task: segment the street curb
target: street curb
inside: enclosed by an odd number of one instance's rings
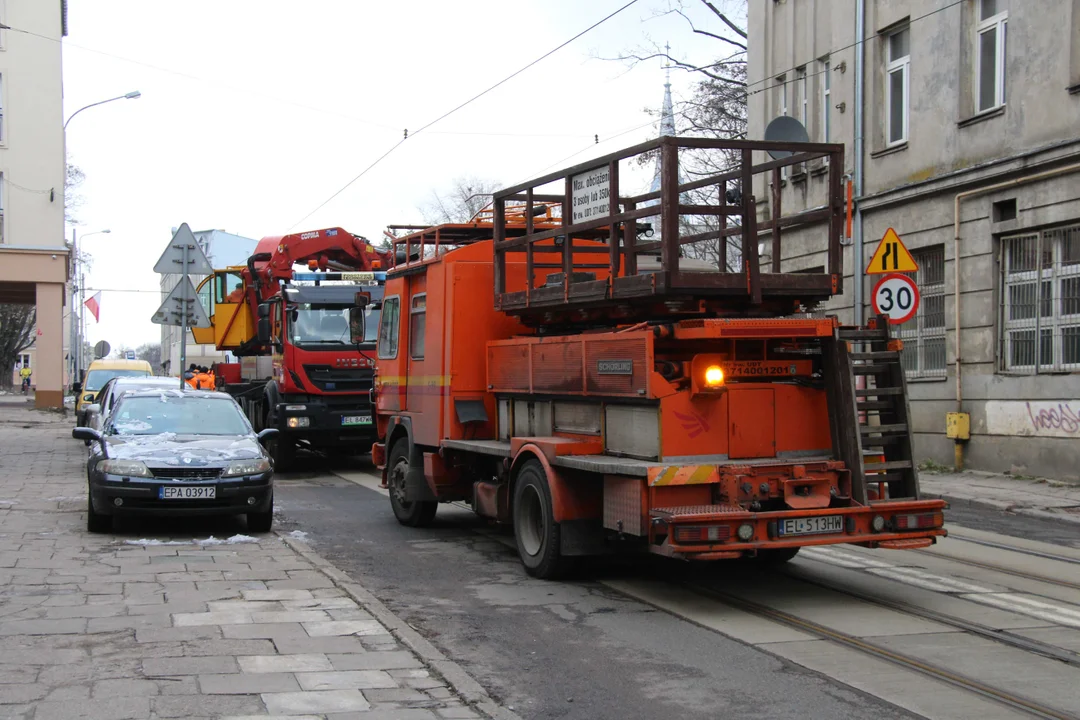
[[[946,494],[928,493],[922,493],[923,497],[929,499],[941,499],[946,501],[951,505],[955,505],[972,508],[988,508],[1020,515],[1060,521],[1075,524],[1080,524],[1080,517],[1064,513],[1056,513],[1050,511],[1013,505],[1006,506],[998,503],[963,497],[951,496]]]
[[[308,544],[286,535],[279,531],[275,531],[285,544],[313,564],[339,588],[345,592],[415,653],[427,667],[440,675],[461,699],[493,720],[523,720],[520,716],[496,703],[478,682],[471,677],[454,661],[450,659],[411,626],[395,615],[379,600],[353,579],[317,554]]]

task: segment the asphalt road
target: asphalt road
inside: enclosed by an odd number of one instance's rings
[[[667,580],[673,565],[652,557],[591,567],[571,581],[555,583],[533,580],[524,573],[507,538],[468,511],[442,505],[434,528],[404,529],[394,519],[385,495],[332,474],[313,457],[314,472],[282,476],[277,494],[283,513],[281,528],[304,530],[319,553],[348,573],[472,674],[498,700],[528,719],[577,718],[622,720],[673,715],[683,718],[752,717],[773,718],[890,718],[913,717],[903,710],[761,650],[738,642],[610,590],[597,580]],[[951,510],[949,520],[969,527],[1080,547],[1080,527],[966,506]],[[731,581],[749,580],[727,566],[708,566],[704,573],[726,572]]]

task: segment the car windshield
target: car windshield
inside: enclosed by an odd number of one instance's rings
[[[227,398],[199,397],[164,391],[160,395],[132,397],[128,395],[123,396],[110,418],[107,433],[122,435],[153,435],[165,433],[184,435],[244,435],[251,432],[236,403]]]
[[[84,385],[84,390],[94,392],[99,390],[111,379],[115,377],[147,377],[151,375],[147,370],[127,369],[99,369],[89,371]]]
[[[297,313],[291,324],[290,335],[293,343],[299,345],[325,343],[350,345],[349,306],[302,303],[298,303],[288,306]],[[375,342],[378,329],[378,310],[367,308],[365,312],[365,342]]]

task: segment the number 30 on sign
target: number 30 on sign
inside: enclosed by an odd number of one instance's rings
[[[888,317],[890,324],[901,324],[911,319],[917,311],[920,299],[918,288],[914,281],[908,276],[897,274],[889,274],[881,278],[874,287],[872,294],[872,304],[875,314],[880,314]]]

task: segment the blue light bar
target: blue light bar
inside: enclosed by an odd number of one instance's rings
[[[322,281],[348,281],[365,283],[378,282],[385,282],[386,278],[386,272],[318,272],[296,273],[293,274],[292,280],[297,282]]]

